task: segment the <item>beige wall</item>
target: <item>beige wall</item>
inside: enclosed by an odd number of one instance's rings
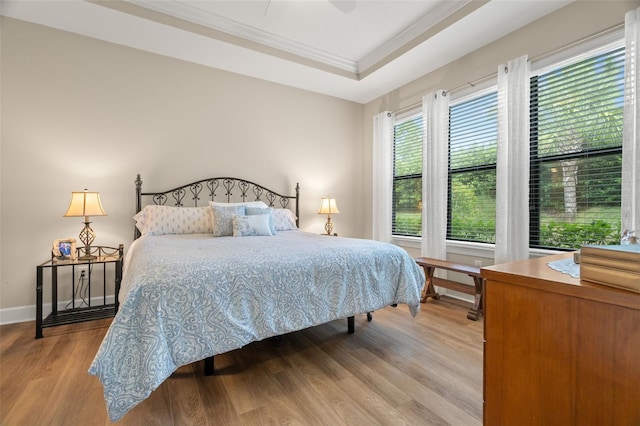
[[[421,102],[422,96],[431,91],[440,89],[449,90],[454,89],[496,73],[497,67],[511,59],[527,54],[531,60],[556,51],[623,23],[626,12],[640,6],[640,1],[585,1],[579,0],[508,35],[449,64],[377,99],[364,106],[363,125],[364,141],[372,141],[372,117],[378,113],[386,110],[395,111]],[[367,206],[372,206],[372,188],[371,169],[372,159],[371,144],[366,143],[367,151],[364,157],[365,183],[363,190]],[[371,216],[367,215],[368,221],[365,226],[365,235],[371,235]],[[492,263],[492,255],[490,259],[482,259],[484,266]],[[459,256],[453,256],[458,261],[471,261]],[[411,254],[418,255],[420,250],[410,249]]]
[[[347,236],[363,236],[362,218],[366,213],[362,203],[363,170],[362,105],[209,68],[2,17],[2,43],[1,248],[0,306],[7,314],[12,309],[35,305],[35,265],[49,258],[52,239],[77,236],[82,226],[81,218],[63,218],[73,190],[89,189],[99,191],[108,216],[93,218],[92,226],[97,234],[96,243],[129,246],[133,236],[134,178],[140,172],[146,190],[158,190],[213,176],[242,177],[282,192],[293,193],[297,181],[301,187],[301,229],[321,233],[325,218],[317,214],[321,196],[329,194],[337,198],[341,214],[333,218],[338,233]]]

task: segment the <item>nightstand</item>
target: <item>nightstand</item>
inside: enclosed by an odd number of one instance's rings
[[[36,266],[36,327],[35,338],[43,338],[42,328],[111,317],[119,310],[118,295],[122,278],[123,256],[123,244],[116,248],[104,246],[91,246],[91,254],[97,256],[93,259],[81,259],[73,258],[61,259],[55,258]],[[63,271],[71,280],[71,300],[64,309],[58,309],[58,271]],[[43,291],[45,271],[50,275],[52,312],[43,320]],[[114,303],[107,303],[107,285],[112,281],[115,286]],[[94,286],[99,284],[102,291],[97,300],[91,298],[92,284],[92,277]],[[87,294],[80,295],[80,301],[77,295],[79,291],[83,291]]]

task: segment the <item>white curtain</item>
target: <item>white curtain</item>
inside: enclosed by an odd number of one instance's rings
[[[392,164],[394,116],[391,112],[386,111],[373,116],[373,188],[372,237],[374,240],[390,242],[392,234],[392,206],[393,164]]]
[[[625,80],[624,113],[622,179],[622,230],[633,230],[640,231],[640,225],[638,217],[640,213],[640,174],[638,170],[640,166],[640,149],[638,145],[638,139],[640,127],[640,106],[637,99],[639,76],[639,54],[638,50],[640,39],[640,9],[629,11],[625,16]]]
[[[423,120],[424,126],[423,149],[423,165],[422,184],[423,188],[422,205],[422,242],[421,251],[423,256],[446,260],[447,195],[448,183],[448,135],[449,113],[449,98],[445,91],[440,90],[423,96]]]
[[[496,205],[496,237],[495,260],[496,264],[525,259],[529,257],[529,132],[529,101],[530,97],[529,82],[530,74],[527,56],[522,56],[498,67],[498,123]]]

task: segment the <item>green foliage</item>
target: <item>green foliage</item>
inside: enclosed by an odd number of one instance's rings
[[[457,240],[495,243],[495,208],[496,204],[495,193],[495,170],[484,170],[479,172],[467,172],[453,175],[451,181],[451,217],[450,228],[448,232],[448,238]]]
[[[395,216],[395,227],[392,234],[396,235],[421,236],[421,226],[422,222],[421,217],[421,212],[408,212],[396,211]]]
[[[595,205],[612,206],[619,206],[621,202],[621,173],[622,157],[620,153],[577,159],[578,171],[577,176],[576,201],[579,209]],[[563,212],[565,208],[564,189],[562,178],[562,168],[560,160],[552,162],[546,162],[541,165],[540,176],[540,207],[542,211],[553,212],[551,211]],[[610,171],[610,173],[599,173],[602,171]]]
[[[463,217],[465,216],[452,219],[451,224],[451,238],[457,240],[478,242],[491,243],[495,243],[495,220],[485,220],[474,217]]]
[[[395,216],[393,223],[393,233],[399,235],[406,235],[419,236],[421,231],[422,185],[422,116],[416,116],[394,125],[394,154],[393,171],[394,175],[393,186],[393,209]]]
[[[561,222],[552,222],[541,225],[541,230],[540,241],[543,246],[571,249],[577,249],[586,244],[592,244],[605,245],[618,244],[620,239],[620,226],[615,227],[603,220],[594,220],[589,224]]]
[[[413,178],[408,178],[394,181],[393,196],[393,203],[394,211],[399,212],[419,212],[422,207],[422,180],[421,176]]]
[[[394,125],[394,177],[416,175],[421,175],[422,171],[422,144],[423,136],[422,117],[418,116]]]

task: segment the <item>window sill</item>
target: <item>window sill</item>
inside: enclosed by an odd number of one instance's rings
[[[473,257],[477,257],[491,259],[495,259],[495,244],[446,240],[446,249],[448,254],[454,254]],[[392,238],[392,243],[405,248],[419,250],[421,249],[422,239],[419,237],[396,236]],[[537,249],[530,249],[529,254],[530,258],[536,258],[560,253],[560,251]]]

